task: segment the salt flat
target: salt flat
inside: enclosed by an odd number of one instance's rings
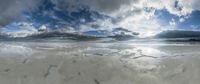
[[[171,44],[167,43],[157,44],[142,44],[124,43],[126,42],[118,43],[100,43],[84,42],[62,43],[58,43],[54,42],[50,43],[46,42],[0,42],[0,84],[199,84],[200,80],[200,44],[188,44],[184,43],[176,44],[177,43]]]

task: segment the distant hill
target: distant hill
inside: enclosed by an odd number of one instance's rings
[[[164,31],[156,35],[155,38],[193,38],[200,37],[200,31],[193,31],[179,30],[167,30],[169,31]]]
[[[113,31],[103,30],[94,30],[82,32],[74,32],[70,33],[57,31],[51,32],[40,32],[33,34],[28,35],[24,37],[12,37],[16,35],[8,34],[0,34],[0,41],[15,41],[13,40],[17,41],[38,40],[54,40],[52,39],[57,40],[77,40],[79,41],[90,40],[107,39],[107,38],[115,40],[127,40],[135,38],[140,33],[132,32],[131,31],[121,28],[114,28]]]
[[[87,36],[103,37],[109,37],[122,36],[126,36],[135,37],[139,35],[139,33],[130,31],[126,29],[122,28],[113,28],[113,30],[112,31],[104,30],[94,30],[83,32],[82,35]]]
[[[4,39],[8,37],[8,35],[0,32],[0,39]]]

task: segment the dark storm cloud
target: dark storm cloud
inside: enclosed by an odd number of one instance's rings
[[[50,0],[55,4],[56,4],[57,7],[63,8],[69,11],[75,11],[82,6],[85,6],[90,8],[91,10],[100,12],[105,13],[113,13],[111,12],[119,10],[122,6],[128,6],[133,4],[134,3],[136,4],[140,1],[138,0]]]
[[[82,2],[80,3],[91,6],[91,9],[92,7],[95,11],[95,9],[103,12],[109,12],[107,13],[119,10],[122,6],[127,5],[125,6],[130,5],[134,3],[138,3],[138,0],[81,0]]]
[[[22,12],[35,6],[38,0],[0,0],[0,25],[3,26],[14,20],[19,18]]]

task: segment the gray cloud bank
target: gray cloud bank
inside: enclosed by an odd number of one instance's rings
[[[38,0],[0,0],[0,25],[2,26],[7,24],[11,21],[18,19],[19,19],[20,15],[21,17],[22,12],[33,7],[35,7]]]

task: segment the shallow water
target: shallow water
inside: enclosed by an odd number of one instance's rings
[[[199,84],[200,80],[200,46],[199,44],[173,43],[157,43],[153,44],[147,43],[130,43],[125,42],[107,43],[78,42],[68,43],[44,42],[46,43],[40,42],[0,42],[0,84]]]

